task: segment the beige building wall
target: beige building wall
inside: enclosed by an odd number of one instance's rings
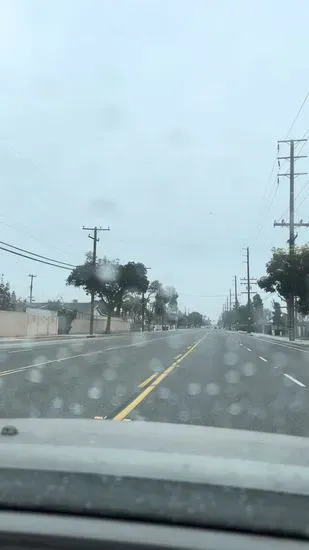
[[[26,312],[0,311],[0,337],[26,337],[49,336],[58,335],[58,317],[56,313],[51,311],[43,310],[28,309]]]
[[[27,322],[26,313],[22,312],[6,311],[0,311],[0,337],[19,337],[26,336],[27,332]]]
[[[26,311],[27,321],[27,337],[48,336],[58,335],[58,316],[56,312],[48,311],[50,310],[28,308]]]
[[[87,334],[89,331],[89,317],[88,315],[83,318],[81,316],[73,321],[71,330],[69,334]],[[117,318],[112,318],[111,323],[111,332],[130,332],[130,322]],[[104,334],[106,327],[106,317],[94,317],[94,334]]]

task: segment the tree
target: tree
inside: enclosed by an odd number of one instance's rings
[[[14,311],[16,310],[16,308],[17,300],[15,291],[12,291],[11,296],[11,301],[10,299],[11,304],[10,309]]]
[[[267,309],[269,308],[264,308],[264,319],[265,323],[267,323],[271,322],[272,318],[272,314],[271,310]]]
[[[252,311],[254,324],[256,329],[260,330],[264,323],[263,306],[263,302],[259,294],[255,294],[252,299]]]
[[[165,322],[166,306],[169,301],[169,297],[168,294],[161,285],[157,292],[155,296],[154,305],[154,314],[161,318],[162,329]]]
[[[294,293],[295,297],[295,304],[298,311],[304,315],[309,314],[309,246],[307,246],[295,247],[294,255],[290,255],[289,250],[278,248],[272,250],[273,254],[271,259],[266,265],[266,276],[261,277],[258,282],[260,288],[269,293],[276,293],[287,302]]]
[[[15,310],[16,304],[16,295],[14,291],[13,290],[12,295],[10,291],[10,286],[8,282],[4,283],[4,280],[2,275],[0,282],[0,310],[7,310],[5,311]]]
[[[276,331],[280,329],[284,324],[282,314],[281,306],[279,302],[274,302],[276,301],[273,302],[273,306],[272,321]]]
[[[168,307],[173,311],[177,311],[178,307],[178,294],[176,290],[173,286],[168,286],[165,290],[166,293],[168,297]]]
[[[87,254],[85,263],[73,269],[67,279],[67,284],[77,287],[82,287],[87,294],[94,292],[95,296],[99,297],[106,307],[107,315],[106,333],[110,333],[111,317],[114,312],[119,315],[125,297],[128,292],[145,292],[149,286],[146,267],[141,263],[129,262],[124,265],[120,264],[118,260],[98,259],[96,265],[93,265],[89,254]]]
[[[200,327],[203,325],[203,317],[201,313],[194,311],[195,312],[191,312],[188,316],[188,325],[191,327],[199,328]]]

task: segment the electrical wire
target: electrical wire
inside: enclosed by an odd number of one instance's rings
[[[72,268],[57,264],[45,261],[41,259],[23,254],[19,252],[15,252],[14,250],[10,250],[1,246],[0,245],[0,250],[2,250],[18,256],[26,258],[40,263],[67,270],[71,271],[73,269]]]
[[[309,96],[309,90],[302,102],[300,107],[290,126],[286,135],[285,139],[287,139],[297,120]],[[277,193],[279,185],[274,182],[274,186],[271,189],[270,194],[268,200],[270,201],[266,207],[267,212],[269,212]],[[254,243],[258,240],[261,234],[265,224],[265,217],[262,223],[258,227],[258,232],[256,237]],[[276,163],[276,159],[275,158],[272,168],[266,187],[266,190],[269,185],[272,179]],[[309,128],[304,133],[302,139],[307,138],[309,134]],[[301,146],[297,153],[300,154],[304,147],[306,143],[305,141]],[[265,189],[262,201],[263,204],[265,198],[266,192]],[[296,198],[297,198],[307,184],[307,183],[297,195]],[[285,214],[288,209],[286,209],[283,215]],[[303,205],[304,199],[301,204]]]
[[[5,242],[1,241],[0,240],[0,244],[7,246],[14,249],[36,257],[39,258],[52,262],[55,264],[61,264],[69,268],[73,268],[76,267],[72,264],[52,259],[53,258],[46,257],[42,255],[37,254],[25,249],[20,248]]]
[[[309,96],[309,91],[308,91],[297,113],[292,123],[291,124],[289,129],[286,135],[285,139],[287,139],[297,120],[307,100]]]

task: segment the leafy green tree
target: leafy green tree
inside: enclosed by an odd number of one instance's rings
[[[273,306],[272,321],[274,326],[276,330],[279,330],[282,326],[283,328],[284,322],[281,307],[280,303],[275,301],[273,302]]]
[[[254,326],[255,329],[259,331],[263,325],[264,321],[263,306],[263,302],[259,294],[255,294],[252,299],[252,311]]]
[[[159,316],[161,320],[162,328],[165,323],[166,307],[169,301],[169,297],[167,292],[164,289],[162,285],[161,285],[155,296],[154,305],[154,313],[158,318]]]
[[[146,267],[141,263],[129,262],[124,265],[120,264],[118,260],[98,259],[97,264],[94,266],[91,261],[89,254],[87,254],[85,263],[73,269],[67,279],[67,284],[83,288],[87,294],[94,292],[95,296],[99,297],[105,305],[107,312],[107,317],[106,332],[110,333],[111,317],[114,312],[119,315],[125,297],[128,292],[145,292],[149,286]]]
[[[11,310],[15,311],[16,309],[17,300],[15,291],[12,291],[11,296],[11,298],[10,303],[11,301],[10,308]]]
[[[201,327],[203,324],[203,317],[201,313],[194,311],[188,315],[188,322],[189,326],[197,328]]]
[[[0,282],[0,310],[5,310],[7,311],[14,310],[16,305],[16,296],[14,291],[11,295],[10,286],[8,282],[4,283],[3,277],[2,275]],[[13,301],[12,299],[12,295],[13,293]]]
[[[295,247],[295,253],[291,256],[288,250],[280,248],[273,249],[273,254],[271,259],[266,265],[266,275],[259,279],[258,284],[265,292],[272,293],[277,293],[282,299],[289,301],[292,295],[295,294],[295,300],[298,311],[304,315],[309,314],[309,246],[305,245],[300,247]]]
[[[171,286],[170,286],[165,289],[165,290],[168,297],[168,307],[173,311],[177,311],[178,307],[178,294],[175,288]]]

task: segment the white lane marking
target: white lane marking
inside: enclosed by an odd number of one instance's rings
[[[297,379],[292,376],[288,374],[284,373],[284,376],[292,381],[296,384],[302,387],[306,387],[305,384],[304,384]]]
[[[283,347],[290,349],[296,350],[300,351],[304,353],[309,353],[309,350],[304,349],[299,347],[295,347],[295,346],[288,344],[290,343],[285,344],[280,342],[275,342],[271,340],[261,338],[257,338],[256,342],[257,341],[261,342],[275,345]],[[298,344],[301,345],[303,344]],[[304,343],[303,345],[305,345]]]
[[[242,342],[241,344],[240,342],[240,346],[243,346]]]
[[[259,360],[260,359],[265,362],[267,362],[269,361],[265,358],[261,356],[259,356]]]
[[[54,363],[58,363],[75,358],[80,357],[89,356],[102,353],[101,349],[98,351],[94,351],[82,354],[79,354],[67,357],[52,360],[44,361],[46,362],[36,363],[32,364],[3,371],[0,371],[0,376],[4,376],[5,375],[18,373],[29,369],[36,368],[37,368]]]
[[[246,349],[251,352],[253,350],[247,347]]]
[[[129,344],[125,345],[112,347],[74,355],[61,358],[57,359],[49,360],[44,362],[32,364],[20,367],[4,370],[6,371],[0,371],[0,377],[6,375],[18,373],[30,369],[34,368],[38,368],[55,363],[59,363],[65,361],[76,358],[102,354],[108,351],[131,347],[138,347],[142,344],[158,341],[156,340],[164,340],[170,338],[170,336],[166,336],[164,337],[160,337],[148,340],[148,339],[133,344]],[[205,338],[208,337],[210,333],[205,336]]]
[[[23,353],[27,352],[32,351],[35,349],[33,348],[28,348],[24,349],[11,351],[6,352],[9,354],[22,353]]]

